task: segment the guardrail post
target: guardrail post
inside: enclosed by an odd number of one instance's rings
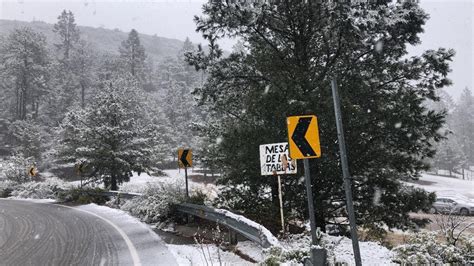
[[[229,243],[232,245],[237,245],[238,241],[237,237],[237,233],[230,229],[229,230]]]

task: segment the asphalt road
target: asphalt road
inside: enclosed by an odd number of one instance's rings
[[[0,201],[0,265],[177,265],[176,261],[159,237],[155,235],[144,225],[137,222],[129,223],[134,219],[123,214],[118,216],[97,208],[80,207],[76,208],[56,204],[4,199]]]

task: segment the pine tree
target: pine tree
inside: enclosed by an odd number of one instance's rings
[[[474,98],[469,88],[466,87],[463,91],[459,100],[457,103],[452,115],[452,128],[453,134],[460,146],[461,151],[465,154],[466,158],[466,165],[464,165],[465,169],[466,167],[474,165]]]
[[[79,30],[76,27],[75,21],[74,14],[70,11],[63,10],[58,18],[58,22],[54,25],[53,32],[57,33],[60,39],[60,43],[55,44],[56,48],[63,53],[61,60],[66,63],[69,59],[72,51],[75,47],[79,40],[80,36]]]
[[[107,81],[104,87],[99,90],[85,109],[75,109],[68,113],[62,125],[62,148],[59,156],[68,161],[77,163],[82,162],[87,164],[89,169],[92,169],[91,177],[103,180],[105,186],[113,190],[117,189],[119,184],[129,180],[133,170],[139,173],[151,170],[155,163],[156,156],[161,152],[160,129],[157,124],[150,123],[151,119],[145,108],[144,98],[141,94],[138,83],[131,77],[126,79],[114,77],[113,81]]]
[[[134,77],[138,79],[142,78],[143,72],[145,68],[145,62],[146,56],[144,47],[141,45],[138,33],[135,29],[132,29],[128,36],[126,40],[122,42],[119,48],[120,57],[122,60],[126,68],[126,71]]]
[[[72,54],[71,66],[78,79],[80,90],[80,97],[81,107],[84,108],[86,100],[86,90],[91,86],[94,79],[94,74],[93,70],[94,58],[93,60],[94,53],[89,44],[81,40]]]
[[[216,124],[201,128],[207,130],[210,142],[218,135],[220,140],[214,153],[219,157],[212,158],[226,173],[218,180],[227,190],[221,198],[223,202],[268,225],[276,224],[276,210],[277,188],[275,178],[260,177],[258,148],[260,144],[279,142],[287,139],[286,116],[301,114],[317,114],[319,123],[322,157],[311,162],[311,171],[318,226],[324,231],[326,223],[344,214],[344,198],[330,82],[333,77],[337,77],[341,96],[344,126],[349,154],[357,221],[362,224],[403,228],[414,221],[408,217],[408,212],[426,209],[434,198],[423,191],[409,190],[401,183],[401,179],[416,178],[428,165],[422,160],[435,154],[431,142],[440,140],[441,136],[437,131],[444,123],[444,114],[429,110],[422,104],[426,99],[437,100],[436,90],[450,84],[447,74],[454,51],[441,48],[424,52],[421,56],[406,58],[406,46],[420,43],[419,35],[428,16],[415,2],[339,3],[316,2],[232,3],[219,1],[204,4],[202,17],[196,17],[197,28],[209,42],[209,53],[201,49],[186,58],[198,69],[206,69],[209,76],[204,86],[196,91],[202,103],[212,108]],[[285,196],[287,212],[297,213],[301,217],[305,216],[304,188],[299,175],[285,177]],[[245,43],[249,53],[233,53],[224,59],[217,43],[222,36],[237,37]],[[266,191],[270,188],[272,193],[269,201]],[[375,205],[374,198],[376,194],[380,195]]]
[[[7,103],[9,105],[14,103],[13,114],[13,118],[23,120],[30,118],[37,118],[39,114],[41,99],[48,91],[48,56],[46,48],[46,39],[44,35],[39,33],[34,32],[31,28],[25,27],[26,28],[16,29],[11,32],[1,47],[1,53],[4,70],[4,80],[9,84],[8,89],[13,89],[14,100]]]
[[[449,172],[449,176],[452,176],[455,171],[459,168],[465,165],[466,157],[462,149],[460,144],[457,142],[457,138],[450,133],[445,140],[439,142],[437,152],[433,160],[435,165],[437,169],[446,170]]]

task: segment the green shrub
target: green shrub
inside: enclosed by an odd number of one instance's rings
[[[81,204],[88,204],[92,203],[101,204],[105,204],[109,198],[101,194],[104,190],[100,188],[96,188],[84,187],[82,188],[76,187],[60,192],[58,195],[58,199],[64,202],[69,202]]]
[[[200,190],[196,190],[191,194],[189,198],[186,202],[194,204],[205,205],[205,201],[206,203],[208,200],[207,194],[204,192]]]
[[[11,192],[15,189],[14,188],[17,184],[17,183],[10,180],[3,180],[1,181],[0,182],[0,198],[7,198],[11,196]]]

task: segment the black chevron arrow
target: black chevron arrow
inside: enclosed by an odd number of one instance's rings
[[[316,154],[306,139],[305,136],[311,122],[312,118],[313,117],[300,117],[297,124],[295,129],[291,138],[298,147],[301,152],[304,156],[316,156]]]
[[[186,149],[184,150],[183,151],[180,158],[181,163],[186,167],[189,167],[190,165],[186,158],[189,151],[189,150]]]
[[[30,176],[34,176],[35,175],[34,171],[34,167],[31,167],[29,172]]]

